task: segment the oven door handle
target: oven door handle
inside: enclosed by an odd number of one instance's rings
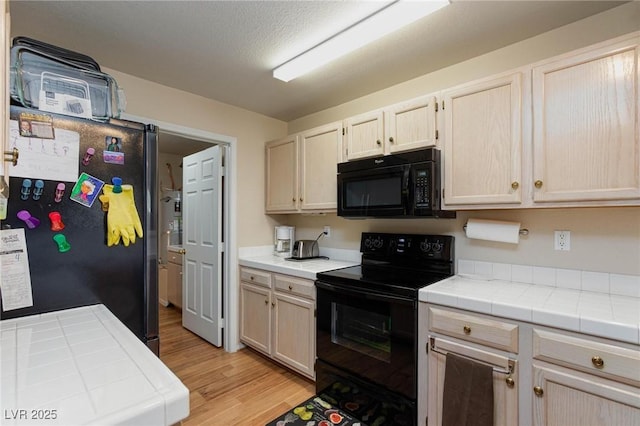
[[[406,304],[413,304],[415,300],[408,298],[394,295],[375,293],[353,289],[347,289],[343,287],[337,286],[316,280],[315,284],[317,288],[333,292],[338,294],[354,296],[376,301],[390,302]]]

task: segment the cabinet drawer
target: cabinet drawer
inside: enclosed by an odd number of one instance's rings
[[[640,350],[629,349],[610,344],[597,342],[577,337],[535,329],[533,333],[533,357],[540,360],[544,360],[574,368],[594,374],[616,379],[640,387]]]
[[[180,253],[176,252],[168,251],[167,255],[168,257],[168,262],[169,262],[177,264],[182,265],[183,255]]]
[[[293,294],[310,299],[315,300],[315,286],[313,282],[309,280],[299,279],[292,277],[280,275],[274,275],[275,285],[275,290],[282,292],[282,293]]]
[[[271,274],[268,272],[247,268],[240,268],[240,277],[241,281],[248,282],[266,287],[271,289]]]
[[[430,307],[429,310],[429,330],[465,340],[478,343],[491,347],[507,351],[514,353],[518,353],[518,326],[514,324],[489,319],[474,315]]]

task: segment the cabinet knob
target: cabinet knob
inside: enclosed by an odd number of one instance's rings
[[[265,305],[268,305],[269,301],[268,303],[268,300],[265,300]]]
[[[513,190],[517,190],[519,188],[519,184],[516,180],[516,182],[512,182],[511,186]]]
[[[275,307],[275,302],[273,302],[271,303],[272,307]]]
[[[296,198],[292,198],[292,201],[295,202],[296,200]]]
[[[303,202],[303,198],[300,198],[300,202]]]
[[[394,138],[393,137],[389,137],[389,142],[392,143],[394,142]]]
[[[383,143],[379,140],[376,141],[377,145],[381,145]]]
[[[254,280],[254,276],[250,276],[250,280],[253,281]]]
[[[602,368],[604,365],[604,361],[601,357],[596,355],[591,358],[592,364],[597,368]]]
[[[539,189],[540,188],[542,187],[543,183],[541,180],[537,180],[534,182],[534,186]]]
[[[513,378],[511,377],[507,377],[505,381],[506,381],[506,383],[509,388],[513,388],[515,384],[515,382]]]
[[[544,393],[543,389],[539,386],[536,386],[532,389],[534,390],[534,394],[539,397],[542,397]]]
[[[293,286],[292,288],[292,285],[289,285],[288,288],[290,290],[292,290]]]
[[[463,332],[467,335],[469,335],[471,332],[471,327],[467,325],[466,324],[463,328]]]

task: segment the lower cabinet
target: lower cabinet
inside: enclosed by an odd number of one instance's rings
[[[506,354],[495,349],[505,346],[517,348],[518,328],[515,324],[493,320],[471,314],[430,307],[429,314],[428,365],[428,393],[427,400],[428,426],[441,426],[443,417],[445,375],[447,355],[451,354],[468,359],[493,369],[493,409],[495,426],[518,425],[518,362],[515,354]],[[486,342],[486,345],[473,345],[478,342]],[[433,332],[446,335],[451,337],[441,337]]]
[[[420,342],[428,348],[420,355],[419,375],[428,385],[421,388],[418,408],[420,415],[419,424],[423,424],[426,416],[428,426],[441,425],[447,354],[455,354],[493,367],[494,413],[494,425],[583,426],[640,425],[640,346],[520,321],[514,321],[452,308],[421,303],[420,310],[421,332],[425,335]]]
[[[241,310],[240,341],[303,375],[315,380],[314,364],[315,360],[315,287],[313,281],[266,271],[241,267],[240,272],[240,306]]]
[[[579,336],[547,330],[533,329],[533,398],[532,402],[534,426],[553,425],[640,425],[640,350],[618,346],[615,342],[596,342]]]
[[[183,252],[177,252],[171,251],[168,253],[167,274],[167,292],[168,302],[179,308],[182,308],[182,287],[183,279],[182,281],[183,271]]]

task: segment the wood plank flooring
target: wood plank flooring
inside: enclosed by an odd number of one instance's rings
[[[245,348],[235,353],[227,353],[221,348],[217,348],[181,326],[181,311],[172,307],[166,307],[159,305],[160,329],[160,358],[181,380],[190,391],[190,416],[181,423],[185,426],[198,425],[237,425],[258,426],[263,425],[316,393],[314,383],[284,368],[253,351]]]

